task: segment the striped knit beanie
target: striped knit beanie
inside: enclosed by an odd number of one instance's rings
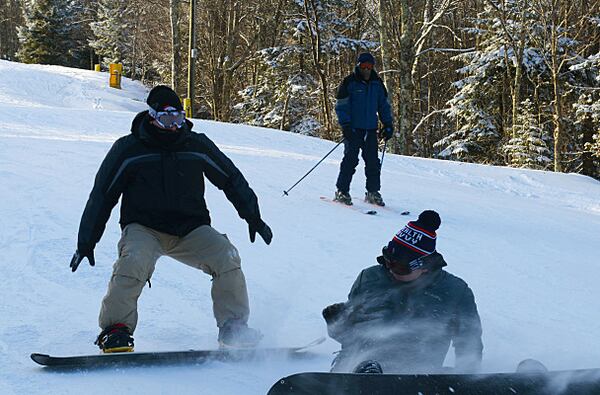
[[[436,240],[437,236],[435,231],[439,228],[441,221],[439,214],[431,210],[426,210],[420,214],[417,221],[409,222],[404,228],[399,231],[383,250],[384,257],[389,260],[407,264],[411,262],[410,270],[418,269],[422,264],[417,259],[430,255],[436,251]]]

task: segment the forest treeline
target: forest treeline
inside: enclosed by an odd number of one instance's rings
[[[376,68],[386,83],[395,117],[395,136],[387,149],[400,154],[584,174],[600,179],[600,0],[211,0],[195,0],[194,113],[196,117],[270,127],[339,141],[341,134],[334,111],[337,86],[353,70],[358,53],[370,50],[377,59]],[[122,0],[0,0],[0,59],[92,69],[94,64],[123,63],[125,76],[150,84],[169,84],[183,97],[187,95],[190,1]]]

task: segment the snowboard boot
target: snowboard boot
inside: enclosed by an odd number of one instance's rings
[[[244,323],[234,320],[226,322],[223,326],[219,328],[218,342],[219,342],[221,348],[253,348],[259,343],[263,336],[260,331],[249,327]]]
[[[365,202],[372,204],[374,204],[380,206],[385,206],[385,204],[380,193],[377,191],[373,192],[366,192],[365,195]]]
[[[99,346],[103,353],[132,352],[134,348],[134,341],[131,333],[129,329],[125,324],[117,323],[105,328],[99,335],[95,342],[95,344]]]
[[[349,193],[338,190],[336,192],[333,200],[347,205],[352,205],[352,199]]]
[[[358,364],[354,370],[353,373],[373,374],[382,374],[383,370],[381,366],[377,361],[373,360],[367,360]]]

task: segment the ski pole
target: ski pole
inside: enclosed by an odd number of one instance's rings
[[[384,140],[384,144],[382,156],[380,162],[380,171],[381,171],[383,163],[384,157],[386,151],[387,141],[389,140]]]
[[[343,139],[337,143],[319,162],[315,165],[303,176],[293,185],[287,190],[282,192],[286,196],[287,196],[289,192],[307,176],[323,161],[345,140],[345,138],[341,138]]]

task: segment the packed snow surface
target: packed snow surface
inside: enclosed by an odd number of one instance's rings
[[[206,133],[240,168],[259,197],[263,218],[274,230],[273,244],[249,243],[247,227],[222,192],[211,186],[206,193],[214,227],[229,237],[241,252],[252,308],[250,324],[265,333],[264,346],[298,345],[327,334],[321,311],[326,305],[344,300],[360,269],[376,264],[375,258],[394,233],[425,209],[436,209],[443,218],[436,247],[449,264],[447,270],[463,278],[474,291],[484,330],[484,371],[512,371],[521,359],[536,358],[552,369],[597,368],[600,357],[600,305],[598,249],[600,245],[600,183],[584,176],[441,161],[386,154],[382,174],[382,194],[388,206],[373,217],[321,200],[320,196],[333,197],[342,149],[337,150],[287,196],[282,194],[335,145],[331,142],[274,130],[193,119],[195,131]],[[314,349],[316,357],[310,360],[228,364],[215,362],[202,365],[106,369],[77,372],[56,372],[41,368],[28,358],[32,351],[60,355],[98,353],[93,341],[98,333],[97,316],[116,255],[116,245],[120,235],[117,207],[96,250],[96,267],[91,268],[85,260],[75,274],[67,266],[75,248],[79,221],[98,167],[114,140],[128,133],[135,113],[145,109],[146,87],[124,78],[122,90],[108,88],[108,74],[53,66],[26,65],[0,60],[0,273],[0,394],[93,394],[118,393],[171,394],[262,394],[280,377],[303,371],[327,371],[338,344],[331,339]],[[135,336],[137,351],[216,348],[217,329],[212,315],[209,276],[168,258],[160,258],[150,288],[145,288],[139,302],[140,320]],[[353,181],[351,193],[360,207],[365,182],[361,162]],[[453,363],[452,350],[446,363]],[[398,215],[408,209],[410,216]]]

